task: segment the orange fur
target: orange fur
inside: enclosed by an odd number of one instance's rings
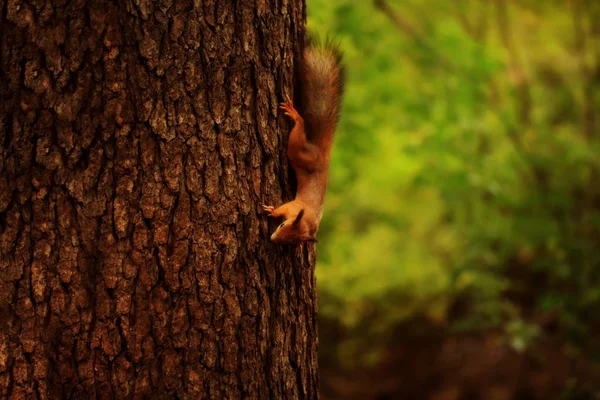
[[[328,180],[328,168],[335,129],[339,116],[340,103],[343,90],[343,71],[340,52],[329,42],[323,47],[309,45],[304,51],[300,71],[304,118],[299,114],[289,96],[279,107],[286,115],[291,118],[294,124],[291,131],[288,146],[288,157],[297,177],[298,187],[295,199],[277,208],[270,206],[262,206],[269,216],[285,219],[271,237],[271,241],[280,244],[299,244],[303,242],[315,242],[322,214]]]

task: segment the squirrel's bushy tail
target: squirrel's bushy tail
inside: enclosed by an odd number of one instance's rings
[[[304,114],[304,119],[308,129],[307,133],[312,140],[318,141],[323,140],[331,142],[339,116],[344,83],[344,69],[341,62],[342,54],[336,43],[329,39],[323,44],[319,44],[317,40],[309,41],[304,50],[302,59],[300,75],[301,79],[302,103]]]

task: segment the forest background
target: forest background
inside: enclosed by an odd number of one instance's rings
[[[600,394],[600,136],[600,2],[592,0],[550,1],[524,0],[375,0],[306,0],[309,30],[338,39],[347,64],[346,94],[331,167],[329,192],[319,238],[317,274],[319,294],[321,388],[324,398],[365,399],[404,398],[467,399],[588,399]]]

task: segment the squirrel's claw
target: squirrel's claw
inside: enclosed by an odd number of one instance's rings
[[[291,99],[289,95],[285,95],[287,101],[281,102],[279,108],[284,111],[285,116],[286,115],[296,122],[300,121],[302,119],[301,117],[295,108]]]
[[[271,215],[275,209],[276,208],[272,206],[262,205],[263,210],[269,214],[270,217]]]

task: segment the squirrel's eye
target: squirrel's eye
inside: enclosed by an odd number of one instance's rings
[[[282,228],[285,224],[286,223],[281,223],[283,224],[280,224],[279,228]]]

